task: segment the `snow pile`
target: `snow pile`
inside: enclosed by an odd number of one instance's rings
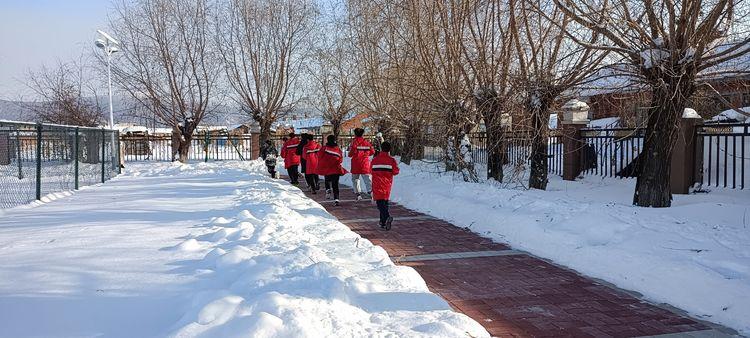
[[[682,115],[682,118],[702,118],[694,109],[690,108],[685,108]]]
[[[412,268],[395,266],[383,249],[358,236],[287,182],[268,178],[262,161],[217,164],[142,164],[129,166],[127,174],[97,188],[79,192],[63,200],[30,209],[11,210],[0,221],[0,276],[0,314],[0,326],[8,336],[77,336],[346,337],[379,336],[440,337],[488,336],[485,330],[469,317],[453,312],[445,301],[428,290],[422,278]]]
[[[474,184],[457,181],[449,176],[423,172],[418,161],[412,166],[402,165],[401,173],[396,179],[392,197],[395,201],[420,211],[445,219],[483,235],[570,267],[587,275],[606,280],[626,289],[638,291],[652,301],[668,303],[686,310],[699,317],[735,328],[748,335],[750,330],[750,191],[713,191],[707,194],[676,195],[672,208],[639,208],[631,205],[635,180],[605,179],[593,176],[577,182],[562,181],[559,177],[550,177],[549,191],[502,189],[487,183]]]

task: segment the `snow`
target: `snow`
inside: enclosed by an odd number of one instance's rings
[[[620,118],[618,117],[609,117],[607,118],[597,119],[590,121],[587,127],[592,128],[605,128],[603,129],[611,128],[615,128],[619,126],[619,122]]]
[[[206,337],[344,337],[377,336],[444,337],[489,336],[479,324],[464,315],[453,312],[445,301],[428,290],[424,281],[412,268],[394,265],[383,249],[356,235],[298,189],[285,182],[268,178],[262,161],[187,164],[165,163],[130,164],[123,175],[99,186],[81,190],[54,201],[4,210],[0,217],[0,336],[7,336]]]
[[[750,123],[750,107],[743,107],[738,109],[747,114],[744,115],[733,109],[723,111],[712,118],[712,120],[717,121],[730,121],[745,122]]]
[[[501,188],[488,182],[466,183],[444,174],[436,174],[437,170],[423,163],[413,162],[412,166],[401,164],[401,173],[396,179],[392,196],[393,200],[409,207],[444,219],[488,237],[572,268],[584,274],[611,282],[625,289],[637,291],[653,302],[670,304],[688,311],[695,316],[732,327],[747,335],[750,331],[750,191],[715,189],[707,194],[675,195],[672,208],[640,208],[631,205],[635,180],[590,177],[572,183],[551,175],[548,191]]]
[[[682,115],[682,118],[702,118],[694,109],[690,108],[685,108]]]

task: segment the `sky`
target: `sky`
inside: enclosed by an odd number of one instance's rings
[[[60,61],[67,61],[79,58],[84,53],[90,52],[93,48],[93,42],[97,35],[95,30],[106,27],[108,10],[111,1],[105,0],[0,0],[0,99],[15,100],[28,93],[23,83],[24,75],[29,69],[36,69],[43,65],[53,65]]]

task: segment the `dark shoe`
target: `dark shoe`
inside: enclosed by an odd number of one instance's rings
[[[385,230],[389,231],[391,229],[392,225],[393,217],[390,217],[390,215],[386,221],[385,226]]]
[[[379,222],[379,225],[381,229],[385,229],[385,224],[381,222]]]
[[[339,206],[340,204],[339,200],[337,198],[334,202],[334,206]]]

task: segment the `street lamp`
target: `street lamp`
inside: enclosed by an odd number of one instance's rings
[[[119,51],[119,42],[101,30],[97,30],[100,36],[95,41],[95,45],[99,48],[103,50],[106,55],[107,60],[108,72],[108,91],[109,95],[110,125],[110,129],[114,129],[113,114],[112,92],[111,69],[111,55]]]

